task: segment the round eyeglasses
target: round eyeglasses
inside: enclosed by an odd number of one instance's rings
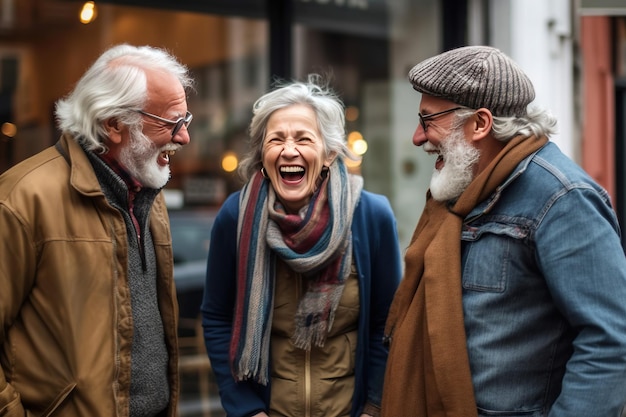
[[[428,126],[426,122],[435,118],[464,108],[464,107],[460,106],[456,107],[439,112],[425,115],[418,113],[420,123],[425,133],[427,130]]]
[[[192,120],[193,116],[188,110],[185,116],[181,117],[176,120],[172,120],[168,119],[146,112],[142,110],[134,110],[141,114],[152,118],[161,122],[174,125],[172,132],[172,138],[176,136],[176,135],[180,130],[183,126],[188,127]]]

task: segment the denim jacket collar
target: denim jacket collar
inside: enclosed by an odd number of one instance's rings
[[[498,186],[494,192],[489,197],[479,204],[468,214],[464,220],[464,224],[470,223],[489,211],[499,200],[503,190],[504,190],[517,178],[525,172],[531,161],[543,147],[528,156],[521,162],[517,166],[502,184]]]

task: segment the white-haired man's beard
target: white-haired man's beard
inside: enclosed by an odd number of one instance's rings
[[[121,149],[120,156],[120,162],[132,177],[134,178],[145,187],[159,189],[165,186],[169,180],[170,176],[170,169],[169,165],[162,166],[157,163],[160,154],[165,150],[165,148],[174,150],[173,145],[167,145],[162,149],[158,149],[152,141],[138,129],[130,129],[130,140],[128,144]]]
[[[444,160],[444,167],[440,170],[434,169],[431,179],[430,186],[430,191],[433,198],[438,201],[447,201],[456,200],[465,190],[472,181],[474,177],[474,167],[478,162],[480,155],[480,151],[467,142],[464,136],[464,132],[460,128],[454,130],[450,135],[441,142],[438,149]],[[438,150],[428,142],[424,146],[424,150],[430,152]]]

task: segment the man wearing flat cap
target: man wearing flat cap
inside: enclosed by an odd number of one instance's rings
[[[626,400],[626,258],[620,242],[620,228],[608,194],[548,139],[555,132],[556,118],[531,104],[536,94],[530,80],[515,62],[497,49],[484,46],[469,46],[448,51],[417,64],[409,73],[410,83],[422,95],[413,143],[436,157],[426,204],[405,255],[405,274],[391,307],[385,331],[389,352],[382,404],[383,417],[473,417],[481,416],[618,417]]]

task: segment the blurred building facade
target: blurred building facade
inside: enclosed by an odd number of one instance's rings
[[[97,18],[87,25],[77,19],[84,1],[64,0],[0,0],[0,173],[59,139],[53,116],[54,102],[67,93],[87,67],[106,47],[116,43],[149,44],[167,48],[189,66],[197,80],[197,92],[189,98],[189,109],[195,116],[190,128],[192,142],[172,160],[173,179],[166,188],[171,201],[180,206],[218,206],[228,194],[242,185],[233,169],[247,148],[247,129],[254,100],[271,87],[273,79],[301,79],[311,72],[332,75],[332,84],[347,105],[347,129],[353,149],[363,154],[362,164],[351,168],[364,176],[366,189],[388,195],[397,217],[402,247],[406,247],[423,206],[434,160],[410,142],[417,123],[419,96],[407,82],[407,72],[417,62],[448,49],[469,44],[486,44],[498,47],[518,61],[532,79],[537,91],[536,103],[549,109],[559,118],[559,134],[552,139],[611,192],[623,225],[626,221],[626,126],[626,8],[621,0],[339,0],[95,0]]]

